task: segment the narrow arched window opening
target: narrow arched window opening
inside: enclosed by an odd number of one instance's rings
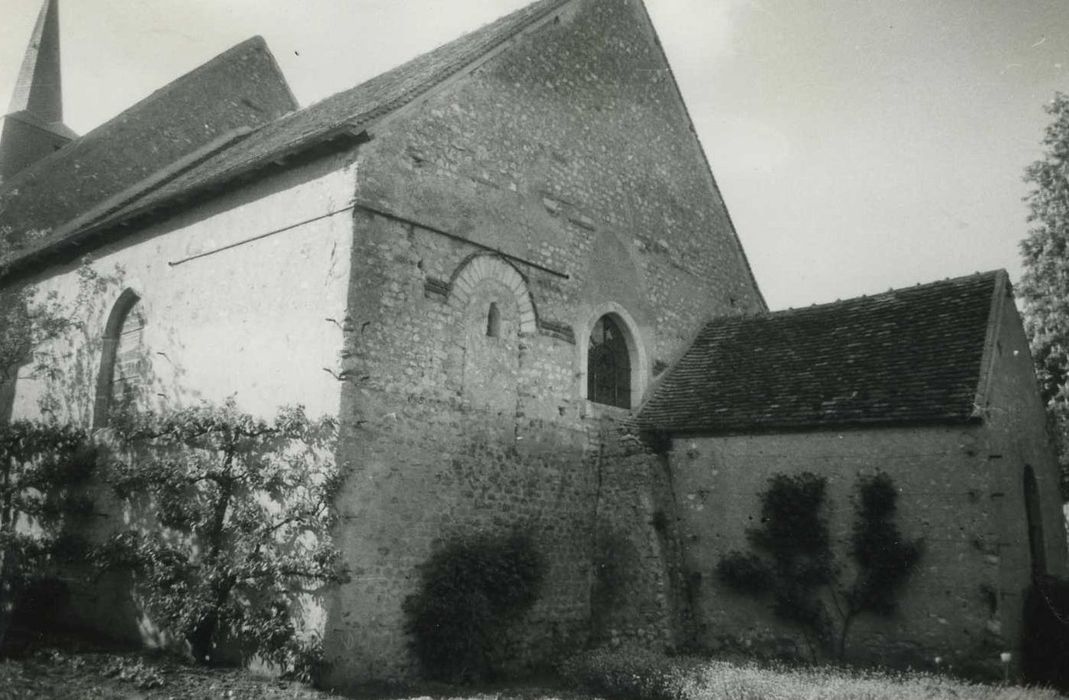
[[[138,295],[131,290],[126,290],[116,302],[108,319],[103,339],[101,361],[94,410],[94,425],[99,428],[107,425],[109,414],[118,406],[136,401],[146,377],[147,370],[143,339],[145,319]]]
[[[500,312],[496,302],[490,302],[487,314],[486,335],[488,337],[496,338],[500,337]]]
[[[1026,466],[1024,472],[1024,497],[1028,530],[1029,548],[1033,574],[1046,574],[1046,561],[1041,511],[1038,487],[1033,470],[1030,466]]]
[[[589,342],[587,376],[587,399],[598,403],[626,408],[631,407],[631,363],[626,338],[620,325],[607,315],[599,319],[595,324],[590,335]]]

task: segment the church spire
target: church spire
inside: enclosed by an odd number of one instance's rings
[[[12,113],[26,111],[45,123],[62,122],[62,113],[58,0],[45,0],[39,15],[19,73],[13,97],[8,111]]]
[[[29,165],[43,158],[75,138],[76,134],[63,124],[60,63],[59,8],[58,0],[45,0],[40,12],[21,67],[8,113],[3,120],[3,129],[0,135],[0,183]]]

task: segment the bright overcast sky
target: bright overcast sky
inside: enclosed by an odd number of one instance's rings
[[[1069,0],[646,0],[762,290],[772,308],[806,305],[1003,266],[1015,280],[1021,271],[1016,244],[1027,232],[1022,169],[1038,156],[1046,116],[1041,107],[1059,90],[1069,92]],[[527,3],[523,0],[61,0],[61,19],[66,123],[82,134],[164,84],[250,35],[264,35],[303,106],[344,89]],[[41,0],[0,0],[0,107],[7,103]]]

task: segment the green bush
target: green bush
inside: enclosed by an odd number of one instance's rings
[[[496,675],[510,659],[503,638],[509,626],[524,614],[535,601],[544,575],[545,564],[527,533],[515,532],[507,535],[482,535],[453,541],[432,556],[422,567],[418,591],[405,600],[406,627],[412,651],[420,663],[425,676],[431,679],[457,682],[482,680]]]
[[[770,477],[768,488],[759,495],[761,503],[761,525],[746,531],[753,552],[732,551],[720,559],[715,570],[719,580],[734,591],[753,596],[769,594],[773,615],[800,628],[814,662],[820,650],[833,651],[838,658],[845,658],[847,637],[855,618],[863,613],[887,617],[897,611],[897,595],[914,570],[922,553],[922,540],[906,540],[895,523],[898,493],[890,476],[882,472],[859,479],[850,551],[856,574],[852,583],[846,586],[840,579],[841,569],[834,554],[825,513],[826,478],[806,472],[795,475],[776,474]],[[833,603],[834,617],[824,602],[825,592]]]
[[[0,427],[0,645],[4,642],[9,625],[25,618],[35,604],[46,598],[54,603],[63,599],[64,585],[60,578],[69,566],[83,561],[88,545],[82,534],[85,530],[81,520],[93,511],[93,504],[86,495],[85,487],[99,461],[99,453],[91,444],[85,432],[78,428],[27,421],[16,421]],[[38,629],[47,621],[39,617],[35,622]]]
[[[1022,634],[1022,670],[1026,679],[1031,682],[1052,685],[1064,691],[1069,691],[1069,609],[1069,581],[1048,576],[1036,577],[1026,597]]]
[[[318,639],[306,634],[299,623],[307,596],[345,578],[345,569],[329,535],[336,519],[332,505],[340,480],[332,458],[336,429],[332,420],[309,421],[300,407],[283,408],[271,423],[241,413],[231,400],[222,406],[202,405],[162,415],[122,415],[115,428],[128,457],[114,464],[109,482],[131,515],[128,529],[115,535],[95,553],[99,568],[131,571],[136,591],[154,620],[186,642],[195,661],[211,664],[230,661],[228,650],[236,648],[247,658],[255,655],[287,675],[304,680],[312,676],[321,656]]]

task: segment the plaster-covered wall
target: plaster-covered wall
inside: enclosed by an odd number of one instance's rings
[[[1032,359],[1022,323],[1011,294],[1008,290],[996,303],[999,310],[999,322],[993,328],[989,344],[990,380],[981,408],[989,437],[988,458],[1000,465],[1000,478],[993,496],[994,515],[1001,521],[1000,536],[992,553],[1001,560],[1000,603],[1002,632],[1005,639],[1016,641],[1020,636],[1020,614],[1024,595],[1031,582],[1033,566],[1029,541],[1029,527],[1024,490],[1024,471],[1030,465],[1035,477],[1040,503],[1041,525],[1046,573],[1063,576],[1067,573],[1066,536],[1059,486],[1059,468],[1051,439],[1047,430],[1046,414],[1039,395]]]
[[[749,551],[745,531],[759,523],[760,511],[759,493],[766,489],[771,474],[808,471],[827,478],[827,515],[840,562],[849,563],[846,544],[853,518],[853,503],[858,477],[882,470],[891,476],[899,490],[898,524],[906,538],[924,537],[925,549],[914,575],[902,591],[900,614],[890,619],[859,617],[851,632],[851,648],[861,656],[878,654],[884,663],[929,663],[936,655],[948,660],[1013,642],[1001,639],[997,597],[1000,589],[1001,566],[997,553],[1001,535],[997,517],[1001,462],[991,459],[982,428],[965,426],[800,432],[785,434],[674,439],[670,456],[688,569],[701,577],[697,615],[702,642],[712,646],[749,640],[765,650],[804,650],[797,633],[777,622],[768,610],[767,602],[734,593],[716,579],[715,566],[731,550]]]
[[[281,404],[304,404],[311,415],[335,415],[339,405],[339,381],[326,369],[337,373],[348,290],[352,224],[350,211],[355,173],[342,160],[321,161],[255,182],[90,253],[92,271],[106,281],[91,289],[80,283],[80,265],[72,262],[29,281],[41,299],[52,293],[82,326],[50,349],[60,358],[61,377],[55,382],[32,377],[28,366],[20,372],[14,399],[13,418],[39,416],[43,399],[60,418],[90,424],[105,323],[115,301],[126,288],[137,292],[146,324],[143,332],[150,402],[156,405],[190,405],[200,401],[221,402],[232,395],[243,410],[270,417]],[[247,243],[240,242],[338,210],[337,214]]]

